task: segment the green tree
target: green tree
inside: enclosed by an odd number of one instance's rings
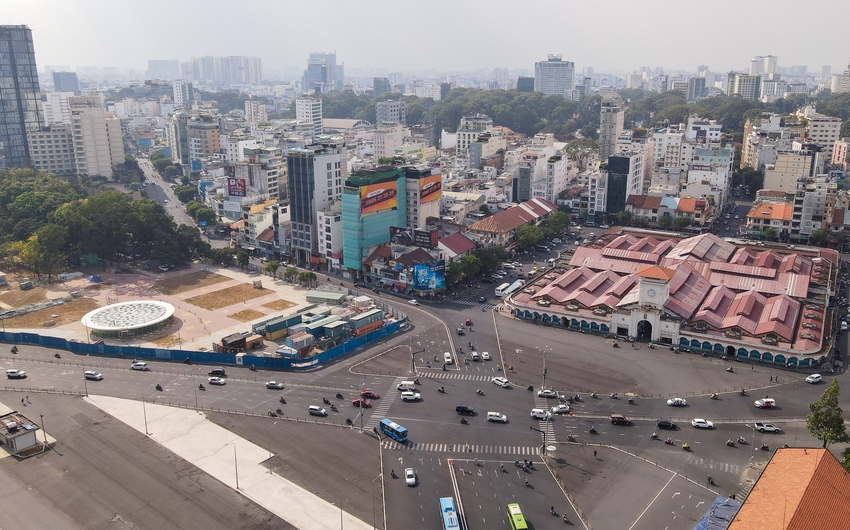
[[[186,204],[190,201],[197,198],[197,192],[196,188],[189,186],[182,186],[175,189],[174,192],[176,197],[181,203]]]
[[[665,230],[667,230],[671,228],[672,224],[672,217],[670,216],[662,216],[658,218],[658,223],[659,227]]]
[[[462,257],[460,261],[462,268],[462,272],[464,277],[473,277],[477,275],[480,271],[482,267],[482,262],[477,256],[473,255],[467,255]]]
[[[155,169],[160,173],[164,173],[168,167],[173,165],[171,160],[163,157],[163,158],[152,159],[151,162]]]
[[[298,273],[298,271],[296,267],[291,266],[286,268],[283,274],[284,279],[290,282],[295,278]]]
[[[195,219],[198,223],[205,222],[207,226],[213,225],[217,222],[218,216],[212,208],[204,206],[195,210]]]
[[[281,266],[281,262],[275,260],[267,263],[264,268],[264,272],[269,273],[276,280],[276,274]]]
[[[532,248],[543,239],[543,232],[540,227],[533,225],[522,225],[517,229],[516,236],[516,240],[519,247],[525,249]]]
[[[310,271],[305,271],[298,274],[297,279],[300,284],[312,287],[317,280],[317,275]]]
[[[242,251],[238,251],[236,254],[236,258],[237,264],[241,269],[245,269],[243,268],[248,265],[249,261],[249,256],[246,252]]]
[[[811,234],[809,241],[810,244],[818,246],[821,246],[826,243],[828,239],[830,234],[828,229],[818,229]]]
[[[838,379],[836,377],[824,392],[819,400],[809,404],[810,412],[806,419],[806,424],[811,434],[823,443],[822,448],[828,448],[831,443],[846,443],[850,441],[844,422],[842,411],[838,401],[839,389]]]
[[[624,210],[617,213],[616,217],[617,221],[617,224],[623,226],[628,225],[632,218],[632,212]]]
[[[689,216],[681,216],[676,218],[675,223],[675,227],[680,230],[690,226],[693,224],[693,219]]]
[[[170,165],[165,167],[165,176],[168,177],[174,177],[180,174],[180,169],[176,166],[174,165]]]
[[[768,241],[774,241],[778,235],[776,231],[773,227],[767,227],[763,232],[763,237]]]
[[[598,132],[596,128],[592,125],[586,125],[581,128],[579,132],[583,138],[594,140],[598,140]]]

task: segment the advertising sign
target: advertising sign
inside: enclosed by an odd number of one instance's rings
[[[441,189],[442,176],[438,174],[439,175],[433,175],[420,179],[420,203],[426,203],[440,198],[442,194]]]
[[[421,291],[431,291],[445,288],[445,260],[414,265],[414,289]]]
[[[228,180],[228,195],[231,196],[246,197],[246,179],[230,178]]]
[[[361,214],[376,212],[393,208],[397,206],[397,197],[396,182],[388,182],[386,183],[376,184],[360,187],[361,205]]]
[[[415,246],[430,249],[436,248],[438,241],[438,234],[436,230],[426,231],[418,230],[408,227],[403,228],[399,227],[390,227],[390,232],[391,242],[408,246]]]
[[[191,162],[191,170],[194,172],[203,170],[202,169],[202,165],[201,161],[197,159],[193,159]]]

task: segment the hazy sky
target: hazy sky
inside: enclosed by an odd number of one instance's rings
[[[463,71],[500,67],[533,69],[534,63],[554,52],[575,63],[578,71],[590,65],[598,72],[627,72],[645,66],[692,70],[703,63],[716,72],[747,68],[753,55],[778,55],[780,67],[807,65],[810,72],[819,72],[821,65],[831,65],[833,73],[842,71],[850,60],[850,41],[845,25],[850,18],[850,3],[846,0],[774,1],[724,0],[697,2],[686,0],[602,1],[470,0],[297,0],[0,0],[0,24],[27,24],[33,31],[38,65],[105,66],[146,69],[148,59],[183,59],[204,55],[249,55],[262,57],[265,72],[305,68],[310,51],[334,51],[347,68],[379,68],[394,71],[416,70]]]

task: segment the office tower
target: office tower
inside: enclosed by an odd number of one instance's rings
[[[703,77],[693,77],[688,80],[687,101],[688,103],[692,103],[698,99],[705,97],[706,89],[706,79]]]
[[[727,95],[739,95],[742,99],[749,100],[758,100],[761,96],[761,83],[762,77],[759,75],[749,75],[733,72],[729,72],[726,77],[725,87]]]
[[[624,104],[616,93],[604,94],[601,104],[600,123],[599,146],[599,159],[602,163],[610,156],[616,152],[617,137],[623,132],[624,124]]]
[[[749,75],[759,75],[764,73],[764,56],[756,56],[751,60],[749,70]]]
[[[546,95],[558,95],[569,99],[573,99],[575,67],[574,62],[562,61],[562,55],[548,55],[547,62],[535,62],[535,91],[540,92]]]
[[[70,111],[68,99],[75,94],[68,92],[51,92],[44,95],[45,99],[42,104],[44,124],[48,126],[55,124],[70,122]]]
[[[373,80],[373,97],[377,98],[384,94],[391,92],[391,87],[388,78],[384,77],[374,77]]]
[[[342,90],[344,75],[344,65],[336,65],[336,53],[329,53],[315,52],[310,54],[308,62],[308,66],[304,73],[302,80],[302,90],[306,92],[312,91],[318,94],[322,93],[326,93],[332,90]]]
[[[309,122],[313,124],[312,131],[312,138],[314,139],[323,134],[323,121],[322,100],[318,98],[296,98],[296,120],[300,122]]]
[[[198,58],[193,57],[181,65],[181,77],[188,80],[208,82],[220,85],[237,84],[259,85],[262,79],[262,60],[257,57],[233,56],[217,57],[205,56]]]
[[[145,74],[147,79],[155,79],[170,80],[179,79],[181,76],[180,62],[176,60],[148,60],[148,67]]]
[[[376,124],[380,124],[384,122],[391,122],[406,125],[406,102],[402,101],[398,101],[389,100],[376,103]]]
[[[264,100],[249,100],[245,102],[245,121],[255,123],[259,123],[268,121],[266,106]]]
[[[317,215],[339,201],[341,197],[343,180],[347,174],[347,165],[345,144],[340,140],[332,140],[299,148],[290,149],[287,158],[288,180],[292,229],[292,254],[296,264],[303,266],[311,263],[311,256],[319,251],[319,235],[317,229]]]
[[[517,80],[517,91],[522,92],[534,92],[534,77],[519,76]]]
[[[764,73],[769,75],[778,73],[778,57],[769,55],[763,57],[764,62],[763,69]]]
[[[73,92],[71,93],[79,92],[79,85],[76,73],[74,72],[63,72],[53,72],[54,88],[55,92]]]
[[[173,83],[173,99],[175,108],[188,110],[191,109],[194,103],[194,95],[193,86],[191,82],[180,80],[175,80]]]
[[[27,132],[39,130],[43,126],[37,69],[31,30],[25,25],[18,26],[0,26],[0,169],[16,167],[26,167],[31,165],[30,153]]]
[[[442,82],[440,85],[440,100],[444,99],[447,97],[454,85],[452,83],[448,82]]]
[[[658,85],[658,92],[662,93],[667,92],[670,88],[669,79],[668,75],[664,74],[659,76],[657,81]]]
[[[123,140],[120,120],[114,113],[106,112],[103,107],[100,96],[73,96],[69,98],[74,149],[76,160],[76,169],[79,174],[100,175],[108,178],[112,177],[114,169],[124,162]]]

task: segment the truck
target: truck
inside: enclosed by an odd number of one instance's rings
[[[777,433],[781,431],[780,428],[770,423],[755,423],[755,429],[762,433],[769,432],[773,433]]]

